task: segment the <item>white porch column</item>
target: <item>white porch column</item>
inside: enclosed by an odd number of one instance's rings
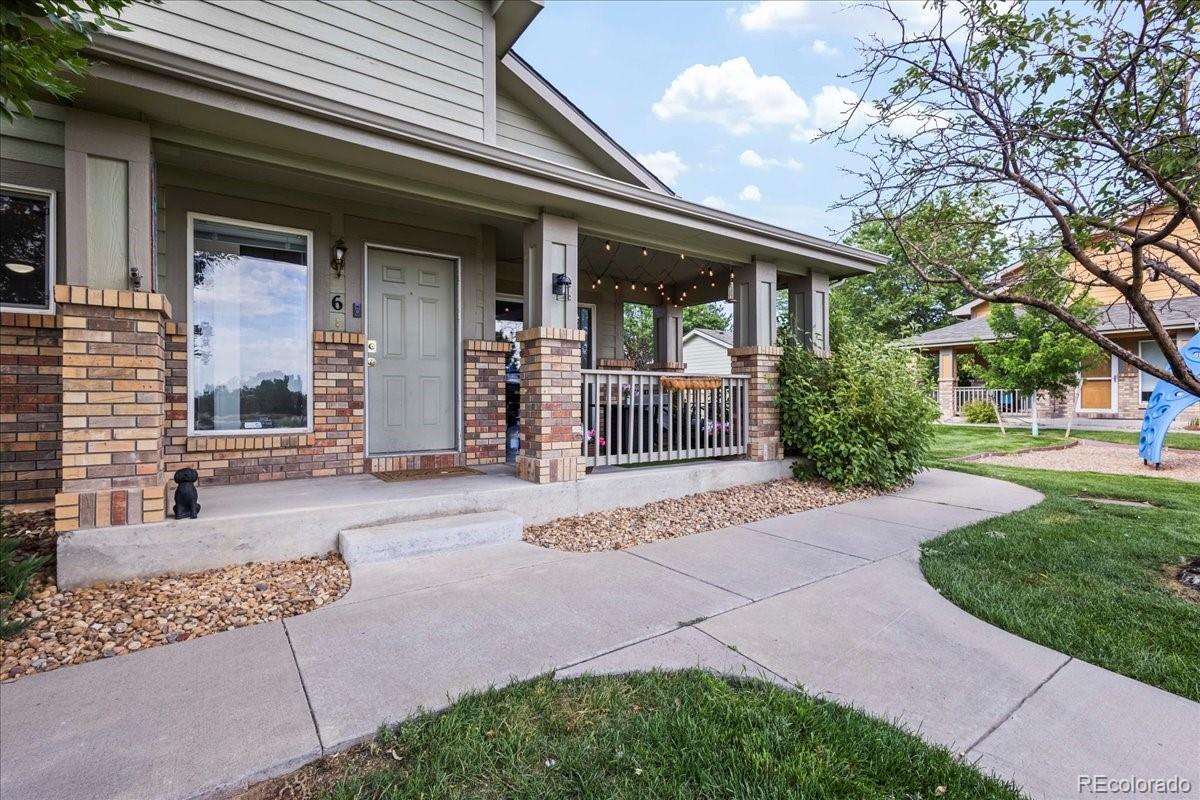
[[[789,276],[787,284],[790,333],[796,342],[815,354],[824,356],[830,353],[829,334],[829,278],[826,273],[812,272],[808,275]]]
[[[777,277],[775,265],[755,258],[749,266],[738,268],[735,272],[734,347],[776,347],[777,324],[775,313],[775,299],[777,284]]]
[[[683,309],[671,303],[663,303],[653,308],[654,361],[653,370],[682,372],[684,368],[682,349],[682,341]]]
[[[578,269],[578,226],[575,220],[542,212],[537,221],[527,226],[524,233],[524,311],[526,328],[565,328],[574,329],[578,326],[577,299],[579,290]],[[568,301],[553,295],[555,275],[565,275],[571,282]]]

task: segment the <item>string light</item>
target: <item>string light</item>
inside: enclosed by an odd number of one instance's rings
[[[685,254],[681,252],[679,257],[681,261],[685,260]]]
[[[643,246],[642,251],[642,256],[644,257],[648,256],[648,252],[647,248]]]
[[[611,242],[606,240],[604,246],[605,250],[607,251],[611,251]]]

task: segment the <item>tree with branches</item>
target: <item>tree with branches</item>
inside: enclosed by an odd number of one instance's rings
[[[1191,371],[1159,314],[1176,297],[1200,297],[1200,111],[1195,84],[1200,62],[1200,4],[1194,0],[1145,0],[1065,5],[985,0],[934,1],[937,22],[928,29],[914,30],[895,7],[879,6],[892,21],[895,35],[874,35],[859,44],[863,60],[856,74],[862,96],[848,106],[840,126],[824,133],[860,154],[865,166],[852,170],[862,188],[842,201],[864,221],[884,225],[914,271],[929,285],[955,285],[976,299],[1040,310],[1135,368],[1200,395],[1200,376]],[[1076,300],[1103,286],[1124,302],[1162,351],[1167,366],[1154,365],[1074,310]],[[1003,231],[1015,266],[1026,253],[1037,253],[1034,265],[1013,270],[1016,280],[983,280],[940,254],[952,250],[939,242],[997,229]],[[968,216],[956,213],[928,219],[918,236],[903,221],[938,198],[974,199],[983,194],[989,199]],[[1170,287],[1169,299],[1156,304],[1147,288],[1158,280]],[[1070,267],[1052,275],[1038,270],[1065,253]],[[1049,277],[1061,284],[1047,292]]]

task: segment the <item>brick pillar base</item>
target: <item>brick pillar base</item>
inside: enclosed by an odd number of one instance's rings
[[[517,461],[518,477],[532,482],[541,483],[579,480],[585,473],[585,459],[581,453],[582,433],[582,403],[581,348],[585,333],[575,329],[540,327],[520,331],[516,338],[521,344],[521,452]]]
[[[732,347],[729,351],[733,375],[749,375],[748,401],[749,419],[747,443],[747,457],[753,461],[767,461],[783,459],[780,418],[778,403],[779,365],[782,354],[782,348],[771,346]]]
[[[466,463],[470,465],[501,464],[505,461],[506,411],[506,363],[512,345],[507,341],[467,340],[464,344],[464,388],[465,436],[464,440]]]
[[[633,359],[602,358],[597,361],[597,368],[604,370],[634,370],[636,367],[636,363]]]
[[[165,384],[164,320],[170,317],[170,303],[160,294],[56,285],[55,296],[62,318],[62,399],[63,403],[62,490],[55,497],[56,530],[61,531],[163,520],[166,504],[163,459]]]
[[[937,395],[939,408],[942,419],[949,419],[955,416],[954,399],[955,380],[939,380],[937,385],[938,389]]]
[[[653,371],[675,373],[683,373],[686,369],[686,363],[678,362],[657,362],[650,365],[649,369]]]

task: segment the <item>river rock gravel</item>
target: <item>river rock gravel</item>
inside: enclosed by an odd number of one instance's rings
[[[301,614],[337,600],[350,587],[349,571],[339,555],[333,554],[281,562],[245,564],[184,575],[137,580],[60,592],[54,582],[52,561],[31,579],[29,595],[13,604],[10,620],[31,620],[29,626],[12,638],[0,640],[0,680],[7,681],[68,665],[120,655],[235,628]],[[19,535],[30,544],[29,551],[44,550],[44,542],[53,540],[39,522],[6,520],[6,535]]]
[[[736,525],[861,499],[877,493],[874,489],[838,490],[826,482],[785,479],[763,483],[740,486],[655,502],[638,507],[617,509],[563,518],[525,529],[524,538],[527,542],[553,549],[583,552],[618,549]]]

